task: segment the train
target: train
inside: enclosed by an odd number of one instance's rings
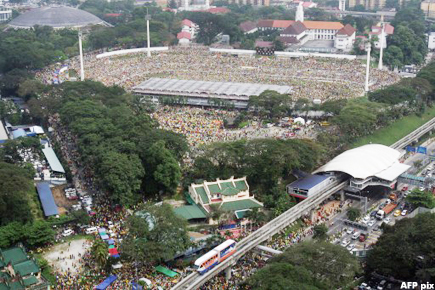
[[[229,239],[217,246],[196,260],[194,264],[194,267],[198,273],[202,275],[226,259],[233,254],[236,250],[236,243],[233,239]]]

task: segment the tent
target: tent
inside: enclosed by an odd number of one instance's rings
[[[117,278],[117,276],[116,275],[112,275],[108,277],[102,282],[97,286],[94,288],[97,290],[104,290],[114,282]]]
[[[100,233],[105,233],[106,231],[106,229],[104,228],[99,228],[98,231]]]
[[[177,275],[179,274],[167,268],[160,265],[156,267],[155,270],[167,276],[171,277],[171,278],[176,276]]]
[[[111,256],[114,258],[120,258],[120,255],[118,254],[114,255]]]
[[[301,125],[305,125],[305,121],[302,117],[298,117],[294,119],[294,123],[299,123]]]
[[[107,239],[107,243],[110,245],[114,245],[115,241],[113,239],[109,239],[108,241]],[[109,246],[109,248],[110,248],[110,247]]]
[[[115,246],[113,245],[111,245],[107,248],[110,249],[115,248]]]
[[[143,290],[143,287],[139,285],[135,282],[131,282],[132,288],[132,290]]]
[[[101,234],[101,238],[104,240],[110,239],[108,238],[110,237],[106,234],[102,235]]]

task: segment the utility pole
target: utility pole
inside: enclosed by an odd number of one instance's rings
[[[150,57],[151,57],[150,44],[150,37],[149,26],[149,22],[151,18],[151,15],[148,14],[148,7],[147,9],[147,13],[145,18],[147,23],[147,56]]]
[[[78,33],[79,40],[79,44],[80,60],[81,77],[81,81],[84,81],[85,76],[84,71],[83,53],[82,44],[82,33],[80,30]]]
[[[365,88],[365,92],[368,92],[369,90],[369,80],[370,64],[370,60],[371,44],[369,41],[366,45],[367,57],[366,71]]]
[[[383,54],[384,38],[385,38],[384,31],[384,23],[381,23],[381,34],[380,39],[380,55],[379,60],[378,69],[382,70],[383,68]]]

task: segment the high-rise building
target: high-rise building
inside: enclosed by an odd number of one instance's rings
[[[424,13],[426,17],[431,18],[435,18],[435,0],[425,0],[421,2],[421,9]]]
[[[6,7],[0,5],[0,22],[4,22],[8,20],[12,17],[12,10]]]
[[[386,3],[386,0],[349,0],[349,8],[352,8],[358,5],[362,5],[367,10],[375,10],[384,8]],[[404,0],[399,0],[399,5],[402,5]]]

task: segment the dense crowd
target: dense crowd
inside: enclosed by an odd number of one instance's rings
[[[207,109],[184,106],[185,107],[169,106],[160,106],[151,116],[159,122],[160,128],[168,130],[185,135],[190,146],[195,147],[199,145],[212,143],[213,142],[233,141],[241,139],[269,138],[284,139],[298,137],[311,138],[315,136],[311,126],[302,126],[301,130],[295,131],[290,127],[265,127],[259,122],[254,121],[246,123],[244,127],[240,129],[228,129],[224,128],[224,120],[236,118],[237,112],[218,109]]]
[[[283,85],[289,85],[293,87],[295,99],[299,98],[318,99],[324,100],[328,99],[349,98],[359,96],[364,92],[365,68],[361,60],[347,60],[312,58],[281,58],[259,57],[240,57],[210,52],[207,47],[171,47],[169,51],[156,53],[150,58],[143,53],[97,59],[95,53],[85,56],[85,74],[86,78],[100,81],[107,85],[118,85],[130,90],[135,86],[151,77],[173,78],[189,80],[208,81],[218,81]],[[399,76],[395,73],[383,70],[372,69],[370,76],[370,88],[375,89],[399,81]],[[53,68],[48,68],[38,74],[39,78],[51,84]],[[70,68],[80,72],[79,61],[77,57],[66,62]]]

